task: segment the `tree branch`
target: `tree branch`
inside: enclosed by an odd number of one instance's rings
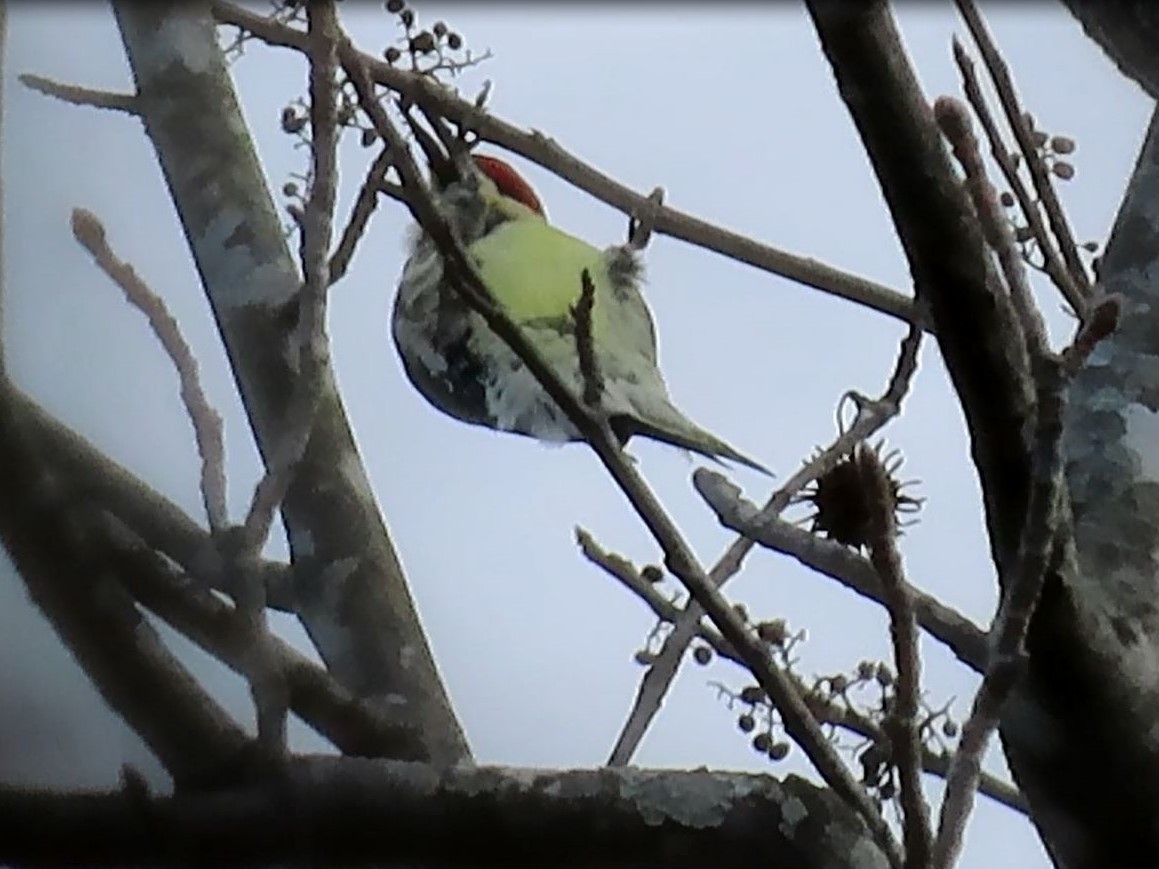
[[[1129,862],[1133,855],[1159,854],[1159,735],[1153,725],[1159,718],[1159,619],[1154,603],[1159,597],[1159,524],[1155,520],[1159,479],[1155,464],[1156,327],[1159,322],[1159,231],[1159,113],[1154,114],[1099,268],[1104,299],[1092,310],[1092,326],[1105,306],[1112,329],[1073,377],[1064,421],[1063,458],[1068,492],[1062,506],[1073,516],[1074,551],[1061,545],[1053,557],[1026,643],[1029,659],[1025,675],[1002,712],[1001,736],[1010,767],[1033,808],[1035,822],[1056,864],[1083,867]],[[1076,343],[1078,361],[1096,333]]]
[[[0,516],[0,536],[31,596],[110,707],[126,719],[174,778],[178,786],[201,786],[238,779],[240,758],[249,739],[166,648],[117,581],[115,563],[94,532],[95,515],[75,498],[66,481],[55,475],[41,457],[42,446],[33,441],[13,403],[7,400],[11,389],[0,384]]]
[[[674,626],[687,612],[661,594],[654,585],[645,580],[631,563],[617,555],[604,551],[586,531],[576,528],[577,541],[584,556],[640,599],[658,620]],[[807,696],[809,705],[814,714],[822,723],[837,726],[875,742],[886,739],[882,729],[865,716],[809,690],[806,685],[798,680],[798,689],[803,696]],[[1024,815],[1028,812],[1026,802],[1016,788],[992,775],[983,773],[978,786],[978,792]],[[698,623],[695,634],[720,657],[746,669],[746,665],[727,641],[712,627]],[[923,747],[921,754],[921,769],[944,778],[950,766],[952,755],[938,753]]]
[[[701,469],[694,477],[695,486],[722,525],[742,535],[751,542],[792,557],[805,566],[833,579],[865,598],[886,607],[886,592],[876,571],[866,558],[843,544],[825,539],[797,525],[758,509],[756,505],[740,496],[739,490],[723,476]],[[913,590],[915,614],[921,628],[947,647],[962,663],[979,673],[984,672],[988,654],[988,643],[985,632],[960,613],[924,592]]]
[[[1019,571],[1007,587],[990,632],[993,647],[987,670],[973,702],[971,714],[963,728],[959,748],[947,774],[947,782],[933,854],[933,869],[951,869],[958,856],[981,770],[981,762],[993,731],[998,727],[1003,706],[1026,669],[1024,642],[1060,537],[1059,500],[1065,491],[1061,443],[1066,393],[1066,376],[1060,360],[1043,358],[1035,361],[1038,384],[1038,411],[1035,425],[1031,491],[1027,519],[1019,551]]]
[[[359,191],[338,245],[331,256],[329,264],[329,284],[333,285],[345,276],[356,249],[377,206],[379,195],[382,191],[386,173],[391,165],[391,156],[387,149],[383,148],[368,169],[366,177]]]
[[[902,401],[916,372],[922,330],[912,325],[901,343],[897,362],[885,391],[877,400],[870,400],[854,392],[846,393],[858,409],[854,422],[827,449],[809,461],[769,498],[761,513],[763,517],[774,517],[786,508],[804,487],[830,470],[857,444],[879,430],[900,411]],[[654,717],[658,713],[704,611],[691,600],[641,681],[632,710],[619,735],[608,762],[612,766],[626,765],[634,754]],[[737,574],[754,544],[739,528],[741,535],[716,562],[709,573],[710,579],[718,589]],[[712,477],[712,472],[702,469],[694,474],[694,483],[700,488],[700,481]]]
[[[808,5],[841,93],[873,165],[913,274],[917,296],[929,304],[942,356],[965,415],[982,489],[992,554],[1001,576],[1016,556],[1028,496],[1029,454],[1023,424],[1033,416],[1034,396],[1029,364],[1012,305],[993,271],[982,233],[963,187],[954,174],[929,105],[920,88],[885,0],[852,5],[833,0],[809,0]]]
[[[118,0],[114,6],[140,97],[146,130],[154,145],[213,310],[260,452],[269,464],[284,429],[286,413],[297,377],[294,305],[301,284],[229,78],[207,7],[174,2],[146,4]],[[296,611],[327,665],[343,685],[423,735],[431,760],[450,764],[470,756],[466,741],[451,707],[420,624],[396,554],[375,503],[329,366],[325,367],[313,433],[281,506],[293,559]]]
[[[222,561],[215,542],[203,528],[177,505],[153,489],[125,468],[107,457],[85,439],[56,419],[24,394],[13,388],[8,399],[14,413],[20,415],[32,441],[42,445],[45,457],[53,472],[62,476],[77,499],[86,501],[91,508],[117,517],[150,547],[171,559],[206,587],[229,593],[232,580]],[[260,567],[265,581],[269,605],[285,611],[294,612],[291,568],[285,564],[264,561]]]
[[[180,396],[191,422],[201,463],[200,489],[207,518],[211,529],[222,532],[228,524],[225,464],[221,418],[209,402],[201,386],[197,362],[176,321],[161,298],[138,276],[132,266],[117,257],[108,244],[105,228],[94,214],[82,209],[74,209],[71,222],[74,237],[89,253],[104,273],[122,290],[127,300],[143,314],[172,362],[180,383]]]
[[[1032,816],[1055,863],[1070,866],[1097,866],[1159,852],[1159,751],[1154,732],[1159,691],[1153,664],[1159,644],[1155,580],[1156,524],[1150,521],[1157,483],[1145,457],[1153,452],[1152,414],[1154,386],[1154,324],[1142,311],[1155,311],[1155,215],[1159,119],[1155,120],[1120,215],[1103,263],[1106,289],[1143,303],[1098,350],[1075,379],[1066,423],[1067,481],[1074,513],[1077,560],[1062,546],[1055,555],[1027,639],[1029,667],[1002,714],[1002,736],[1008,762],[1033,811]],[[919,298],[928,299],[944,361],[964,410],[982,490],[992,554],[1003,587],[1017,578],[1019,545],[1029,511],[1031,480],[1030,428],[1036,413],[1030,366],[1009,300],[988,280],[983,238],[960,186],[955,179],[884,2],[851,5],[813,0],[810,8],[844,96],[877,173],[910,262]],[[1096,788],[1105,798],[1089,800]]]
[[[1090,279],[1078,254],[1072,231],[1044,164],[1039,156],[1023,111],[1019,103],[1008,67],[994,43],[985,24],[972,0],[954,0],[969,29],[997,91],[1008,122],[1020,147],[1036,192],[1045,211],[1062,257],[1079,292],[1086,297],[1091,291]]]
[[[1141,86],[1143,90],[1153,98],[1159,100],[1159,55],[1153,50],[1159,39],[1159,10],[1151,0],[1121,0],[1111,3],[1100,0],[1063,0],[1063,3],[1080,23],[1086,35],[1104,51],[1121,73]]]
[[[1027,279],[1025,265],[1016,249],[1012,231],[1001,211],[996,191],[988,178],[968,111],[962,103],[954,98],[941,97],[934,104],[935,120],[952,148],[954,156],[965,174],[964,185],[987,244],[998,260],[1005,288],[1009,295],[1026,353],[1032,364],[1050,352],[1045,322],[1037,306]]]
[[[859,444],[855,460],[867,502],[871,504],[871,518],[867,542],[871,562],[884,589],[890,620],[890,632],[897,677],[893,705],[884,723],[900,779],[900,799],[903,815],[903,837],[907,869],[927,869],[932,841],[929,811],[922,789],[921,775],[923,746],[920,730],[921,663],[914,590],[905,577],[897,540],[898,533],[891,479],[875,453]]]
[[[235,608],[181,573],[115,519],[109,518],[101,530],[115,559],[119,579],[135,599],[218,660],[244,676],[250,653],[248,636],[239,630]],[[290,709],[346,755],[419,760],[425,755],[420,735],[377,713],[375,707],[359,700],[334,680],[327,672],[280,639],[273,637],[270,652],[285,679]]]
[[[20,74],[17,79],[25,86],[44,95],[75,105],[118,111],[133,115],[139,115],[139,107],[136,95],[109,92],[55,81],[48,78],[32,74]]]
[[[579,369],[583,385],[582,400],[590,408],[594,409],[598,407],[604,390],[604,382],[595,351],[593,328],[593,311],[595,299],[595,291],[589,270],[583,269],[581,276],[581,291],[578,301],[572,309],[572,315],[575,322],[575,337]]]
[[[907,321],[920,317],[906,295],[814,260],[784,252],[656,202],[628,188],[578,158],[538,131],[528,132],[498,118],[425,77],[396,68],[368,54],[356,52],[357,61],[364,65],[371,80],[396,92],[477,135],[482,140],[492,142],[535,163],[627,215],[651,214],[653,232],[676,238],[762,270]],[[304,32],[233,4],[216,0],[212,5],[214,15],[220,23],[240,27],[270,45],[307,51]],[[919,321],[929,329],[928,319]]]
[[[1071,307],[1080,317],[1085,313],[1086,300],[1064,263],[1060,260],[1056,244],[1047,231],[1039,206],[1031,197],[1004,142],[990,111],[978,81],[973,61],[955,36],[953,43],[954,58],[961,74],[966,98],[981,123],[989,144],[991,156],[999,167],[1016,200],[1043,257],[1045,271]]]
[[[276,863],[407,865],[419,867],[542,866],[636,868],[644,866],[687,867],[748,864],[829,866],[835,869],[883,869],[889,864],[854,814],[828,791],[791,775],[782,783],[769,776],[721,773],[627,770],[565,771],[459,767],[440,773],[420,764],[317,757],[294,761],[278,780],[208,795],[133,798],[121,792],[66,795],[0,787],[0,861],[9,864],[32,860],[99,866],[194,864],[247,866]]]

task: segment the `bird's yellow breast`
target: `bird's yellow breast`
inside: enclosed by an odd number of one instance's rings
[[[565,316],[580,297],[582,289],[582,271],[588,270],[599,297],[606,295],[610,282],[603,252],[539,219],[530,218],[505,222],[471,246],[482,276],[492,292],[515,320],[523,322],[540,318]],[[602,321],[597,303],[596,319]]]

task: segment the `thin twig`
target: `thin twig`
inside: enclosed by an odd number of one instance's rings
[[[1019,104],[1013,81],[1006,63],[996,46],[973,0],[954,0],[970,31],[997,92],[1008,122],[1021,148],[1037,194],[1045,210],[1062,256],[1080,293],[1085,297],[1091,293],[1091,283],[1085,267],[1080,259],[1070,226],[1045,166],[1038,153],[1023,111]]]
[[[404,141],[376,97],[361,56],[346,43],[339,54],[359,96],[360,104],[392,151],[395,168],[409,194],[407,206],[442,254],[445,273],[455,292],[481,316],[488,327],[513,351],[589,444],[664,551],[667,564],[735,648],[780,711],[787,733],[799,744],[827,784],[862,816],[877,842],[895,866],[901,863],[898,845],[883,817],[842,761],[784,673],[774,664],[762,642],[750,632],[742,619],[710,581],[669,516],[622,451],[603,418],[592,415],[521,330],[494,299],[473,262],[438,209]]]
[[[244,525],[244,535],[236,564],[245,594],[237,598],[239,619],[252,644],[253,661],[247,673],[257,714],[258,742],[270,759],[285,756],[288,687],[276,656],[266,618],[265,588],[253,568],[270,530],[274,515],[290,485],[295,470],[307,448],[314,424],[328,352],[325,328],[325,306],[331,271],[328,259],[338,182],[337,145],[339,129],[337,113],[337,45],[341,35],[333,0],[308,4],[312,157],[311,187],[302,222],[302,265],[304,280],[299,295],[298,332],[299,363],[297,379],[286,411],[287,428],[268,463],[266,473],[257,486]]]
[[[1075,283],[1073,276],[1061,260],[1055,243],[1049,234],[1038,205],[1032,199],[1005,145],[980,87],[973,62],[957,38],[953,37],[953,52],[962,77],[964,93],[980,122],[988,140],[991,155],[1002,172],[1014,195],[1043,256],[1044,270],[1072,308],[1082,318],[1086,309],[1086,299]]]
[[[1025,265],[1016,249],[1012,231],[1001,210],[996,191],[988,178],[969,114],[964,104],[954,98],[942,97],[935,102],[934,115],[938,126],[952,147],[953,153],[965,175],[965,188],[970,197],[986,242],[997,256],[1020,328],[1029,358],[1033,360],[1050,352],[1046,326],[1028,282]]]
[[[905,577],[897,544],[898,531],[891,480],[874,452],[860,445],[857,466],[866,498],[873,506],[871,528],[868,538],[869,557],[884,587],[890,618],[890,632],[897,675],[894,703],[885,723],[900,779],[900,801],[903,813],[903,836],[907,868],[926,869],[930,855],[931,837],[929,809],[923,794],[921,777],[923,744],[919,730],[921,679],[921,660],[913,589]]]
[[[874,402],[852,394],[857,403],[857,415],[850,427],[837,438],[830,447],[807,463],[770,497],[762,511],[761,516],[775,516],[785,509],[804,486],[831,470],[854,446],[877,431],[896,415],[915,371],[922,332],[912,325],[901,345],[895,369],[883,395]],[[628,764],[661,706],[704,612],[695,601],[690,601],[685,614],[676,623],[659,653],[642,678],[633,706],[612,750],[607,764],[615,767]],[[742,535],[720,557],[709,573],[710,581],[719,588],[739,572],[745,558],[754,546],[753,541]]]
[[[626,187],[583,161],[540,132],[527,131],[490,114],[482,108],[424,77],[392,66],[352,47],[345,61],[362,64],[371,80],[431,109],[439,115],[475,133],[480,140],[492,142],[535,163],[628,216],[644,213],[650,198]],[[654,231],[709,250],[751,266],[907,321],[917,321],[930,332],[929,318],[915,308],[908,295],[817,261],[782,251],[667,206],[657,206],[654,215]],[[242,28],[270,45],[304,51],[308,48],[304,32],[223,0],[212,2],[212,12],[219,22]]]
[[[91,107],[124,112],[133,115],[140,115],[139,102],[137,95],[111,92],[58,82],[48,78],[32,74],[22,74],[18,77],[20,82],[31,89],[43,94],[74,105]]]
[[[582,397],[585,404],[592,408],[598,408],[604,388],[604,383],[595,350],[594,327],[593,316],[594,312],[595,292],[594,286],[589,270],[584,268],[581,275],[582,288],[580,296],[572,311],[575,323],[575,332],[579,369],[583,385]]]
[[[180,382],[180,396],[191,422],[201,462],[200,488],[208,522],[212,531],[217,532],[228,526],[224,453],[221,418],[209,402],[201,386],[197,362],[176,321],[161,298],[138,276],[132,266],[116,257],[108,243],[105,228],[93,213],[83,209],[74,209],[71,222],[74,238],[88,251],[102,271],[124,292],[126,299],[145,315],[150,325],[173,364]]]
[[[1072,342],[1062,353],[1063,364],[1069,375],[1075,374],[1100,342],[1112,335],[1118,328],[1126,301],[1125,297],[1118,293],[1111,293],[1102,297],[1090,312],[1078,330]]]
[[[983,754],[1000,719],[1001,708],[1025,668],[1024,640],[1058,541],[1059,500],[1064,489],[1062,448],[1061,444],[1067,381],[1063,361],[1053,356],[1036,360],[1037,415],[1033,440],[1030,494],[1014,572],[1005,585],[1005,594],[990,630],[994,641],[991,663],[975,696],[970,717],[964,725],[958,751],[949,770],[933,854],[933,869],[951,869],[960,851],[962,839],[973,804]]]
[[[625,558],[606,551],[584,529],[576,528],[576,538],[583,556],[636,595],[660,621],[673,625],[684,610],[668,599]],[[886,738],[882,729],[868,717],[846,706],[807,691],[803,683],[798,683],[801,694],[807,694],[811,710],[820,722],[839,727],[864,738],[876,741]],[[1023,814],[1028,814],[1028,806],[1017,788],[985,772],[979,782],[979,793]],[[745,664],[728,642],[712,627],[698,623],[696,635],[720,657],[743,668]],[[951,756],[922,747],[922,768],[927,772],[944,778],[949,768]]]
[[[304,279],[300,292],[297,337],[299,353],[297,381],[288,405],[285,432],[267,463],[267,472],[256,488],[245,522],[247,545],[260,549],[267,537],[275,514],[291,482],[293,471],[306,450],[312,428],[322,377],[329,353],[325,330],[326,292],[331,279],[327,256],[332,232],[338,180],[337,150],[338,126],[335,78],[337,43],[341,36],[331,1],[307,7],[319,24],[312,25],[307,47],[311,60],[310,84],[312,152],[311,190],[302,221],[302,267]]]
[[[385,192],[385,175],[391,164],[391,158],[388,150],[384,148],[373,162],[359,191],[346,226],[337,247],[330,258],[329,271],[329,283],[333,285],[345,276],[356,249],[377,206],[379,193]]]

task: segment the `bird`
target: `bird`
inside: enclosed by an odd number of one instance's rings
[[[768,469],[693,422],[673,404],[658,363],[657,334],[652,314],[642,294],[644,271],[640,254],[630,243],[598,248],[550,224],[543,203],[529,183],[507,161],[488,155],[468,154],[454,161],[453,178],[433,184],[438,206],[494,298],[551,365],[562,381],[579,394],[584,384],[577,341],[575,305],[580,296],[585,269],[592,284],[591,345],[601,380],[599,407],[622,448],[632,436],[646,437],[717,460],[725,459],[771,475]],[[553,444],[585,439],[512,350],[457,293],[446,278],[442,256],[434,241],[417,224],[413,229],[392,312],[392,338],[408,380],[431,406],[457,420]]]

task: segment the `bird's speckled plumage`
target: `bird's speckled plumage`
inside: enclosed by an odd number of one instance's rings
[[[523,197],[524,203],[501,193],[492,178],[524,184],[506,164],[499,164],[506,175],[480,171],[472,164],[439,195],[441,208],[477,265],[490,291],[575,391],[582,391],[572,309],[581,292],[581,273],[587,268],[594,286],[593,342],[604,385],[601,402],[622,442],[637,433],[713,457],[724,457],[767,472],[764,468],[691,422],[671,404],[658,364],[655,326],[639,289],[644,271],[636,251],[622,245],[600,250],[549,224],[530,188],[506,187],[504,191]],[[393,310],[393,337],[408,376],[418,391],[437,409],[466,422],[558,443],[580,439],[579,433],[517,357],[443,281],[442,259],[430,238],[416,230]]]

